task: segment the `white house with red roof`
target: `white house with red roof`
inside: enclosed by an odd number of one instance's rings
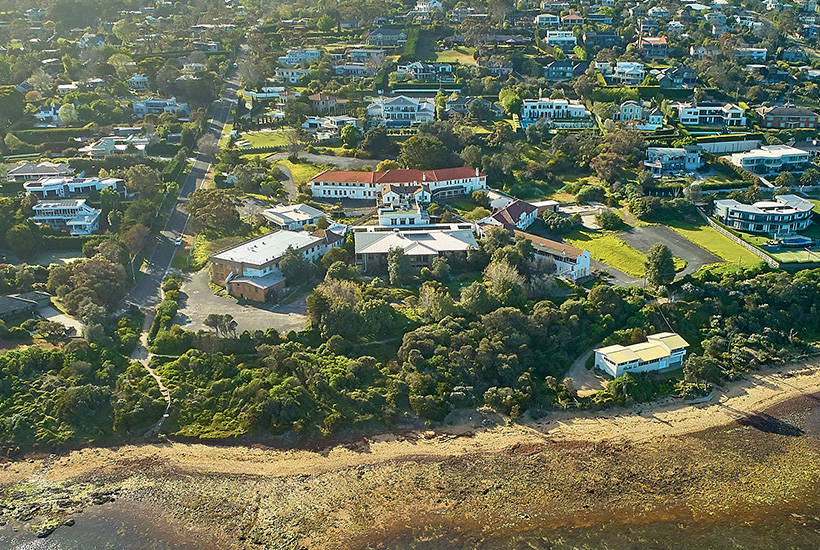
[[[433,170],[417,170],[405,169],[374,172],[350,171],[325,171],[312,178],[310,183],[313,198],[318,198],[378,200],[385,184],[393,184],[420,187],[426,186],[433,200],[464,195],[476,190],[487,189],[486,175],[475,169],[467,167],[458,167]]]

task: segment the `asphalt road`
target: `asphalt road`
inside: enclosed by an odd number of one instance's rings
[[[197,151],[192,168],[180,190],[179,197],[169,216],[164,229],[160,232],[153,252],[140,280],[126,297],[125,301],[133,302],[144,308],[154,307],[161,302],[159,288],[176,252],[175,240],[184,233],[188,220],[188,214],[179,207],[185,204],[190,193],[201,187],[210,168],[212,157]],[[215,102],[209,132],[219,139],[233,107],[238,87],[238,78],[234,69],[232,78],[224,86],[222,99]]]

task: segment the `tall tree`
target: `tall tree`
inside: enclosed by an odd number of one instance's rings
[[[675,272],[674,259],[670,250],[664,243],[656,243],[651,247],[647,253],[647,259],[645,263],[645,272],[646,280],[651,284],[656,287],[669,284],[674,280]]]

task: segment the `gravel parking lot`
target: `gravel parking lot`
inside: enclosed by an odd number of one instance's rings
[[[668,247],[674,256],[686,260],[688,265],[679,275],[691,274],[704,265],[722,262],[723,260],[693,243],[679,234],[664,226],[636,227],[618,236],[631,246],[645,253],[656,243],[663,243]]]
[[[304,298],[287,305],[252,304],[240,303],[233,299],[215,295],[209,286],[209,274],[207,268],[193,274],[185,274],[180,297],[180,307],[176,320],[178,324],[187,330],[211,329],[202,324],[210,313],[229,314],[236,320],[238,333],[247,330],[264,330],[271,326],[282,333],[292,330],[300,330],[304,328],[306,320],[306,304]]]

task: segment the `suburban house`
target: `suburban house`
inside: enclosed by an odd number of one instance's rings
[[[134,91],[144,91],[148,90],[150,86],[148,78],[142,74],[135,74],[126,81],[130,89]]]
[[[726,157],[735,165],[755,174],[767,175],[780,173],[785,171],[800,172],[811,162],[811,154],[807,151],[786,145],[778,145],[763,146],[759,148],[744,152],[733,153]]]
[[[557,46],[562,50],[566,52],[571,52],[577,44],[577,40],[573,31],[560,31],[548,30],[544,39],[545,43],[550,46]]]
[[[617,62],[613,68],[610,78],[613,84],[633,86],[641,84],[645,78],[646,72],[644,65],[639,62]]]
[[[663,127],[664,115],[658,108],[647,108],[638,102],[629,100],[621,104],[618,110],[613,116],[613,121],[625,123],[628,126],[634,126],[637,130],[646,131],[653,131]]]
[[[23,184],[24,190],[36,196],[40,199],[59,198],[65,198],[77,196],[84,196],[98,193],[104,189],[109,188],[113,189],[122,195],[126,192],[124,180],[117,178],[105,178],[101,179],[97,177],[86,178],[68,177],[45,177],[38,180],[31,180]]]
[[[186,116],[190,115],[190,109],[186,103],[178,103],[174,97],[167,99],[159,99],[151,98],[141,101],[134,101],[132,109],[134,115],[141,119],[147,114],[154,114],[159,115],[165,113],[169,113]]]
[[[515,199],[504,206],[494,210],[491,215],[481,220],[480,223],[486,225],[492,225],[504,227],[508,229],[517,229],[523,231],[535,222],[538,216],[538,211],[537,207],[519,199]]]
[[[346,55],[351,62],[358,63],[383,63],[386,55],[386,51],[382,49],[364,49],[356,48],[347,51]]]
[[[342,115],[330,116],[322,117],[308,116],[301,126],[306,131],[313,132],[317,140],[332,139],[340,136],[342,129],[348,125],[359,127],[359,119]]]
[[[543,118],[554,128],[585,128],[593,125],[592,114],[579,102],[562,99],[538,98],[540,99],[524,99],[521,111],[521,124],[524,129]]]
[[[455,114],[466,116],[468,113],[470,107],[473,103],[477,103],[486,107],[496,117],[503,115],[503,109],[486,99],[478,97],[471,97],[459,97],[455,99],[449,99],[445,105],[445,114],[449,116]]]
[[[455,226],[449,229],[403,230],[398,228],[388,231],[371,229],[354,232],[355,251],[356,263],[366,272],[386,270],[388,253],[392,249],[402,249],[409,260],[412,269],[419,270],[424,267],[431,267],[433,259],[437,257],[450,258],[456,256],[466,258],[467,251],[478,248],[477,241],[470,226],[463,227]]]
[[[662,69],[660,70],[656,69],[651,71],[661,88],[694,88],[698,82],[698,77],[696,71],[688,67],[675,67],[677,68]]]
[[[768,55],[768,50],[765,48],[737,48],[735,51],[735,58],[755,62],[766,62]]]
[[[761,126],[766,128],[787,129],[800,129],[805,128],[809,129],[817,127],[818,115],[809,109],[798,107],[761,107],[757,111],[762,117]]]
[[[220,45],[218,42],[212,41],[192,41],[192,47],[194,51],[200,51],[215,52],[219,51]]]
[[[110,155],[117,154],[127,154],[130,152],[142,156],[146,156],[146,148],[149,143],[149,139],[135,135],[123,136],[107,136],[77,150],[81,153],[86,154],[92,158],[103,158]]]
[[[716,200],[714,204],[714,216],[724,224],[735,229],[755,233],[762,233],[778,236],[785,236],[806,229],[811,223],[813,203],[794,195],[779,195],[768,201],[760,201],[750,205],[741,203],[731,199],[724,199]]]
[[[681,368],[683,358],[689,345],[685,340],[676,333],[664,332],[647,336],[647,342],[627,346],[615,345],[595,349],[595,367],[615,377],[619,377],[627,372],[660,372]]]
[[[0,296],[0,321],[12,321],[35,317],[39,309],[47,307],[51,304],[51,295],[46,292],[35,291],[25,293]]]
[[[403,47],[407,40],[407,35],[404,31],[391,29],[376,29],[368,35],[367,43],[371,45],[387,47]]]
[[[688,145],[682,148],[662,147],[649,147],[646,152],[647,158],[643,163],[644,168],[650,172],[653,176],[662,176],[674,173],[685,172],[692,172],[702,167],[704,163],[703,156],[703,151],[701,147],[697,145]]]
[[[526,237],[533,245],[533,252],[536,259],[554,263],[556,276],[575,281],[590,275],[590,255],[589,251],[579,249],[565,243],[553,241],[542,237],[516,230],[513,235]]]
[[[611,48],[622,45],[622,40],[614,31],[602,31],[598,32],[592,31],[588,31],[583,34],[583,40],[584,44],[591,47]]]
[[[348,100],[338,98],[331,95],[319,92],[308,96],[308,100],[311,102],[311,106],[314,112],[321,115],[328,114],[339,114],[345,112]]]
[[[384,204],[378,208],[378,215],[379,225],[383,227],[398,227],[421,226],[430,225],[430,219],[429,215],[421,203],[415,201],[407,202]]]
[[[9,168],[7,174],[7,180],[21,182],[40,179],[50,177],[65,177],[73,173],[73,169],[71,169],[68,163],[53,163],[45,161],[37,164],[25,162]]]
[[[299,83],[310,71],[306,69],[296,68],[276,68],[275,75],[278,80],[294,84]]]
[[[550,82],[557,82],[568,81],[572,79],[574,75],[573,63],[571,61],[563,60],[561,61],[553,61],[547,64],[544,68],[544,75],[546,80]]]
[[[392,127],[408,127],[431,121],[435,119],[435,101],[431,98],[415,98],[404,96],[378,97],[367,108],[367,116],[381,125]]]
[[[504,78],[508,77],[511,74],[513,67],[511,62],[506,60],[486,59],[478,60],[478,66],[485,69],[493,76]]]
[[[342,64],[338,64],[333,66],[335,74],[339,76],[357,78],[371,78],[375,76],[374,70],[364,63],[346,63]]]
[[[266,209],[262,212],[262,216],[272,225],[278,228],[293,231],[302,230],[305,225],[316,225],[319,219],[326,217],[324,212],[306,204],[296,204],[292,205],[279,205],[275,207]]]
[[[535,16],[535,23],[539,28],[558,27],[562,24],[559,16],[554,14],[547,13],[543,13]]]
[[[291,67],[299,65],[310,65],[313,61],[318,60],[321,56],[321,50],[317,49],[288,49],[285,56],[280,56],[277,61],[284,66]]]
[[[275,296],[276,291],[285,288],[285,278],[278,266],[281,259],[290,247],[311,261],[315,261],[332,248],[343,245],[344,237],[326,230],[311,233],[305,232],[279,231],[259,237],[213,255],[209,259],[211,266],[211,276],[214,283],[226,287],[226,292],[231,296],[265,302]]]
[[[34,214],[31,219],[37,224],[46,225],[59,229],[66,229],[73,235],[88,235],[99,229],[99,219],[101,211],[86,204],[86,199],[64,199],[60,200],[44,200],[33,206]]]
[[[653,36],[657,33],[659,26],[659,22],[655,19],[650,17],[646,17],[640,19],[638,23],[638,29],[640,33],[650,35],[648,36]]]
[[[427,186],[432,199],[452,197],[469,194],[473,191],[487,189],[486,175],[475,169],[467,167],[459,167],[434,170],[391,170],[379,172],[347,171],[325,171],[312,178],[310,183],[313,197],[360,199],[377,199],[386,184],[395,184],[418,187]]]
[[[408,77],[414,80],[425,81],[453,82],[452,65],[445,63],[436,63],[430,64],[418,61],[416,61],[397,66],[396,70],[398,78],[403,78]]]
[[[638,38],[638,39],[634,44],[639,53],[639,55],[645,59],[663,58],[667,56],[668,46],[666,37],[655,37],[643,36]]]
[[[571,28],[577,26],[582,26],[584,23],[584,18],[577,13],[570,13],[560,18],[562,27]]]
[[[399,184],[387,183],[382,186],[381,195],[381,203],[384,205],[395,205],[414,202],[424,204],[432,202],[432,195],[427,184],[420,185],[416,184]]]
[[[747,122],[745,112],[742,108],[735,104],[718,102],[688,102],[673,104],[673,108],[678,111],[678,117],[681,123],[686,126],[721,126],[739,128],[745,127]]]

